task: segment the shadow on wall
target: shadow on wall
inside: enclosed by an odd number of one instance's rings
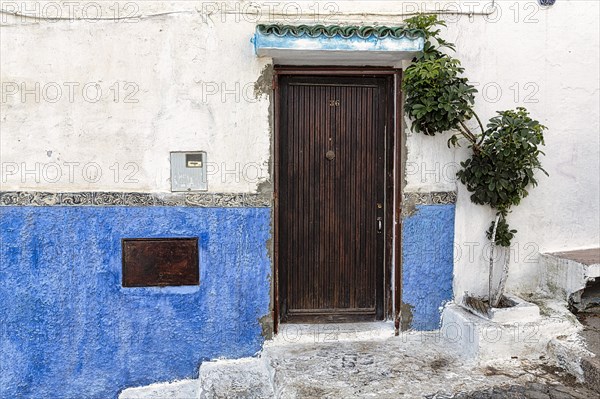
[[[259,319],[269,312],[269,275],[271,267],[266,248],[270,232],[270,208],[94,207],[2,207],[0,211],[0,230],[2,234],[0,261],[1,342],[0,389],[2,398],[116,398],[119,391],[127,387],[150,384],[154,382],[195,377],[202,360],[218,357],[234,358],[253,355],[260,349],[263,341]],[[121,239],[128,237],[199,237],[200,269],[200,286],[160,288],[121,288]]]

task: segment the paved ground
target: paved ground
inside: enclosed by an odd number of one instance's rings
[[[577,315],[584,328],[580,335],[583,337],[586,343],[586,348],[596,356],[594,357],[586,357],[582,359],[581,364],[585,379],[591,384],[596,385],[595,390],[600,393],[600,308],[596,308],[590,312],[581,313]]]
[[[330,334],[331,342],[296,343],[292,345],[275,343],[266,347],[263,355],[274,371],[273,377],[276,397],[283,398],[425,398],[498,399],[502,398],[561,399],[600,399],[600,395],[576,383],[574,378],[556,368],[544,359],[527,360],[511,359],[486,365],[478,365],[460,358],[442,340],[437,340],[434,334],[418,334],[364,341],[336,341],[334,335]]]
[[[120,399],[227,399],[231,398],[260,399],[366,398],[463,399],[600,399],[599,394],[577,383],[573,377],[557,368],[547,358],[525,359],[511,359],[485,364],[478,364],[459,356],[457,351],[435,333],[410,333],[395,337],[387,324],[370,324],[368,329],[350,328],[337,325],[331,328],[316,326],[300,328],[296,326],[280,333],[275,340],[266,343],[260,357],[231,360],[220,360],[203,363],[200,372],[200,379],[133,389],[123,393]]]
[[[579,313],[577,316],[584,328],[581,334],[586,340],[587,344],[587,349],[593,353],[600,357],[600,309],[598,309],[597,312],[593,312]]]
[[[464,393],[453,396],[452,398],[461,399],[571,399],[575,398],[580,399],[590,399],[598,396],[591,396],[583,390],[567,386],[550,386],[543,384],[533,383],[522,385],[516,385],[490,388],[469,393]]]

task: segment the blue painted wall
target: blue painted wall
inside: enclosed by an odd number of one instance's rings
[[[402,301],[405,307],[409,307],[412,314],[412,320],[408,328],[418,330],[434,330],[439,328],[441,315],[440,307],[453,298],[452,284],[453,276],[453,250],[455,205],[417,205],[415,214],[403,220],[402,231],[403,263],[402,268]]]
[[[270,289],[269,275],[271,268],[266,247],[270,232],[270,208],[86,207],[2,207],[0,211],[1,250],[0,255],[0,308],[1,336],[0,380],[1,398],[63,399],[68,398],[115,398],[123,388],[168,380],[195,377],[201,360],[219,357],[239,357],[252,355],[259,350],[263,341],[258,319],[268,314]],[[121,288],[121,237],[199,237],[200,269],[200,287],[170,288]]]

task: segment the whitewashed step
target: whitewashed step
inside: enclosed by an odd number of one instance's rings
[[[595,248],[591,249],[571,251],[558,253],[542,254],[541,259],[542,263],[541,274],[541,289],[550,297],[568,302],[580,300],[580,296],[587,284],[595,279],[600,277],[600,249]]]
[[[258,399],[271,398],[275,397],[270,374],[265,361],[259,357],[253,358],[246,358],[234,360],[219,360],[202,363],[200,370],[200,399],[206,399],[232,398],[243,399]]]
[[[156,383],[151,385],[126,389],[119,395],[119,399],[198,399],[200,392],[200,385],[198,379],[191,379],[187,380],[184,380],[166,383]]]

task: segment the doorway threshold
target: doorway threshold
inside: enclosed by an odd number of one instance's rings
[[[304,324],[298,323],[283,323],[279,325],[279,331],[274,337],[271,342],[273,345],[295,343],[329,343],[327,342],[378,340],[388,339],[394,336],[394,325],[393,321],[377,321],[373,322],[339,323]]]

